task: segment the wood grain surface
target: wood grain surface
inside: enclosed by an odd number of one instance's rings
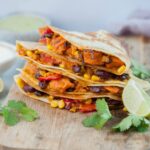
[[[113,120],[106,125],[102,130],[98,131],[92,128],[86,128],[82,126],[81,121],[89,114],[71,113],[64,110],[52,109],[48,105],[38,101],[29,98],[21,94],[18,90],[17,86],[14,84],[11,89],[7,98],[7,100],[14,99],[21,100],[27,103],[31,107],[39,112],[40,118],[32,123],[26,122],[21,122],[13,127],[6,126],[3,122],[3,118],[0,117],[0,140],[1,150],[9,150],[34,149],[38,149],[45,150],[43,149],[54,150],[146,150],[150,149],[150,132],[142,133],[137,133],[133,132],[127,133],[115,133],[110,130],[113,125],[123,117],[123,114],[119,111],[113,112],[114,116]],[[132,38],[131,44],[129,38],[127,42],[129,46],[135,43],[136,45],[130,52],[133,57],[135,52],[143,56],[136,55],[135,57],[138,57],[138,60],[143,61],[148,65],[148,62],[150,65],[150,61],[147,57],[141,60],[142,57],[146,57],[150,56],[149,50],[150,44],[143,45],[144,48],[140,48],[137,45],[142,45],[143,43],[140,36],[140,38]]]

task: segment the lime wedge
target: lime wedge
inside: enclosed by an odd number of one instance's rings
[[[129,112],[136,115],[141,116],[148,116],[150,113],[150,96],[145,92],[143,88],[141,88],[140,84],[138,84],[135,80],[131,79],[130,79],[127,84],[125,88],[124,89],[122,97],[124,105],[128,111]]]
[[[2,79],[0,79],[0,92],[2,92],[4,88],[4,85]]]

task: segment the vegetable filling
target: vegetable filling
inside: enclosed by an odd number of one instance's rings
[[[109,72],[103,71],[105,70],[100,70],[96,68],[88,66],[84,66],[76,63],[74,62],[67,61],[61,60],[57,58],[54,58],[54,56],[50,56],[50,55],[38,50],[28,50],[24,48],[20,45],[17,46],[17,50],[19,54],[19,55],[28,57],[36,61],[41,64],[53,66],[59,67],[70,71],[71,72],[79,76],[84,77],[84,79],[89,80],[93,82],[100,82],[107,81],[112,79],[113,80],[127,81],[129,79],[129,75],[125,73],[121,75],[116,75]]]
[[[40,68],[34,64],[30,62],[24,67],[23,71],[29,75],[30,75],[32,79],[37,81],[38,82],[38,86],[42,89],[48,91],[52,91],[62,93],[68,92],[67,93],[73,92],[74,94],[77,93],[86,93],[91,92],[97,94],[112,94],[120,97],[122,93],[123,88],[114,86],[84,86],[82,85],[77,81],[65,76],[48,71],[44,70]]]
[[[96,65],[113,70],[117,71],[119,75],[120,74],[126,69],[124,62],[123,62],[119,59],[116,57],[106,54],[102,52],[98,52],[94,50],[86,49],[80,49],[67,41],[61,36],[58,34],[53,32],[50,28],[46,27],[42,28],[40,28],[39,31],[41,35],[41,37],[40,42],[46,44],[49,50],[51,50],[57,53],[58,54],[71,57],[71,58],[76,59],[84,63],[91,65]]]
[[[78,112],[86,113],[96,111],[96,105],[95,107],[96,98],[88,99],[84,101],[78,100],[67,99],[67,98],[56,97],[48,95],[47,94],[37,90],[26,83],[20,78],[17,81],[18,86],[24,90],[24,92],[29,93],[27,94],[34,95],[40,97],[47,97],[50,103],[50,106],[54,108],[57,108],[69,110],[71,112],[75,112],[80,111]],[[112,109],[119,109],[123,107],[122,102],[120,101],[116,101],[112,99],[108,98],[105,98],[105,99],[108,104],[111,110]]]

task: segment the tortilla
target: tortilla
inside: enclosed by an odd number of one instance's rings
[[[102,52],[109,55],[114,56],[121,60],[125,64],[126,68],[123,72],[119,73],[117,71],[113,71],[114,74],[118,74],[119,75],[129,71],[129,69],[131,64],[130,59],[125,49],[121,44],[120,41],[111,34],[103,30],[100,30],[96,32],[88,33],[75,32],[71,31],[67,31],[51,26],[49,26],[50,30],[59,35],[67,41],[78,48],[79,49],[83,50],[83,51],[87,49],[89,50],[93,50],[98,52]],[[111,68],[106,70],[112,72]],[[101,67],[102,69],[104,68],[102,67]]]
[[[14,79],[17,85],[19,90],[20,90],[20,92],[29,97],[33,99],[34,100],[38,100],[51,105],[52,100],[50,99],[51,95],[39,96],[37,96],[33,93],[25,92],[22,88],[18,82],[18,80],[22,79],[20,77],[20,75],[16,75],[15,74]],[[119,104],[115,105],[117,104],[112,104],[110,99],[109,103],[111,104],[108,104],[111,110],[112,109],[119,109],[123,107],[122,103],[120,102],[122,101],[115,101]],[[85,105],[87,104],[82,101],[78,100],[77,100],[76,104],[77,104],[79,110],[76,110],[79,111],[83,108],[81,108],[79,107],[81,103],[83,107]],[[66,109],[70,111],[72,110],[65,108]],[[62,98],[59,99],[62,100]],[[73,111],[73,112],[77,112],[75,111]]]
[[[79,81],[82,82],[87,85],[96,86],[101,85],[99,86],[106,85],[115,86],[124,87],[126,85],[127,81],[127,80],[122,81],[117,79],[116,80],[110,79],[102,81],[93,81],[89,79],[85,79],[84,77],[77,74],[76,74],[70,70],[66,70],[65,68],[62,68],[58,66],[54,66],[48,65],[43,64],[40,62],[35,61],[34,59],[27,56],[24,56],[18,55],[26,59],[27,60],[34,62],[36,64],[42,68],[48,70],[55,72],[61,72],[61,74],[68,76],[69,76],[74,79]],[[47,53],[51,56],[57,59],[63,59],[63,60],[68,62],[72,61],[65,58],[62,56],[56,54],[48,50],[47,49],[46,47],[39,43],[31,42],[17,42],[18,44],[16,45],[20,45],[26,50],[32,51],[34,50],[43,51],[41,52]],[[92,66],[91,69],[95,67],[93,66]]]
[[[29,85],[33,87],[39,91],[46,93],[53,96],[67,98],[71,99],[75,99],[86,100],[90,98],[95,98],[106,97],[116,100],[121,100],[121,97],[117,96],[114,95],[110,93],[106,94],[99,94],[88,92],[90,93],[83,93],[85,94],[81,93],[76,94],[74,93],[69,94],[67,93],[60,93],[48,90],[44,90],[40,88],[37,81],[30,77],[31,76],[26,73],[22,71],[21,72],[20,78],[23,80]]]

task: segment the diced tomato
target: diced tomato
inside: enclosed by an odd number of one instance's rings
[[[115,94],[119,92],[121,90],[117,87],[113,87],[107,86],[104,88],[109,91],[110,91],[110,92]]]
[[[80,112],[85,113],[96,111],[96,105],[94,104],[84,104],[82,105],[81,105],[79,109],[80,109]]]
[[[77,100],[68,99],[64,99],[64,100],[65,103],[69,102],[74,103],[78,102],[79,103],[81,101]]]
[[[41,81],[46,81],[57,80],[61,78],[62,76],[59,74],[55,74],[45,77],[39,77],[38,79]]]
[[[19,55],[25,56],[23,55],[25,55],[25,51],[23,49],[19,49],[18,51]]]
[[[41,43],[46,44],[47,42],[46,38],[42,38],[38,41]]]
[[[53,58],[45,53],[41,53],[40,56],[40,60],[43,64],[44,63],[52,65],[59,65],[60,64],[59,60],[57,60]]]
[[[49,34],[54,32],[47,26],[46,27],[40,28],[39,27],[39,31],[40,35]]]

